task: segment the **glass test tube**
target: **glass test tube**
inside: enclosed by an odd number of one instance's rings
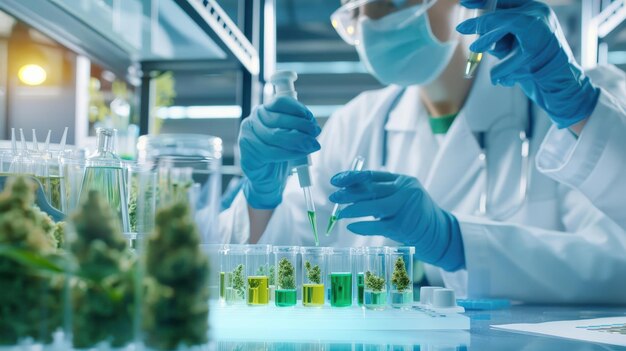
[[[474,52],[470,51],[467,61],[464,76],[466,79],[470,79],[474,77],[477,68],[481,61],[483,56],[483,52]],[[473,18],[495,11],[497,6],[497,0],[486,0],[482,9],[475,9]],[[473,37],[472,42],[479,37],[477,33]]]
[[[328,268],[330,280],[330,292],[329,296],[331,307],[347,307],[352,306],[353,294],[353,261],[354,248],[328,248]]]
[[[288,307],[295,306],[297,302],[297,259],[300,248],[297,246],[273,246],[274,260],[274,266],[275,284],[274,299],[276,307]]]
[[[354,268],[353,270],[356,276],[354,288],[356,304],[359,306],[363,306],[364,292],[364,255],[365,251],[364,247],[354,248],[353,257],[353,264]]]
[[[364,268],[365,272],[364,277],[364,305],[367,309],[382,310],[386,308],[387,302],[387,282],[386,249],[383,247],[366,247],[364,253]]]
[[[225,245],[223,249],[219,251],[220,253],[220,264],[222,271],[220,271],[220,292],[221,300],[227,305],[237,305],[245,303],[246,287],[245,273],[246,261],[246,245]]]
[[[326,231],[326,236],[328,236],[334,227],[338,219],[337,217],[339,210],[339,205],[340,204],[336,203],[333,208]],[[356,156],[353,161],[350,169],[353,171],[361,171],[365,160],[363,156]]]
[[[249,306],[261,305],[265,305],[269,304],[269,257],[272,250],[271,245],[248,245],[246,248],[246,275],[248,287],[247,290],[247,302]]]
[[[411,309],[413,302],[413,258],[415,251],[415,247],[387,247],[388,267],[388,279],[390,290],[390,303],[392,307],[396,308]]]
[[[327,272],[326,259],[327,248],[321,247],[301,247],[300,251],[302,255],[302,300],[303,306],[310,307],[320,307],[324,305],[325,301],[325,280]]]

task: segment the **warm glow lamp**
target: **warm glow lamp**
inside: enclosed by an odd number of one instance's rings
[[[45,81],[47,77],[47,73],[44,68],[39,65],[35,64],[26,64],[19,68],[18,73],[18,77],[20,81],[27,85],[34,86],[40,85]]]

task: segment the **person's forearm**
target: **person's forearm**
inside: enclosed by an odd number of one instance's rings
[[[274,211],[275,210],[269,210],[255,209],[249,206],[248,205],[248,209],[250,228],[250,232],[249,243],[254,244],[258,243],[262,235],[265,231]]]

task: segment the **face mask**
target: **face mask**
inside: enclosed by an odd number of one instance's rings
[[[429,83],[439,76],[449,62],[457,44],[456,39],[445,43],[440,42],[432,33],[426,11],[430,5],[424,9],[424,5],[416,5],[386,16],[378,20],[373,20],[366,18],[360,19],[358,24],[361,35],[360,41],[356,47],[361,60],[372,75],[385,85],[393,84],[404,86]]]

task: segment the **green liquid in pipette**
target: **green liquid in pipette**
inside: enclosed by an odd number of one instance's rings
[[[328,236],[334,227],[338,219],[336,215],[331,215],[330,219],[329,217],[329,222],[327,227],[326,234]]]
[[[316,221],[316,215],[314,211],[307,211],[309,220],[314,234],[315,244],[317,246],[319,246],[319,241],[317,228]]]

